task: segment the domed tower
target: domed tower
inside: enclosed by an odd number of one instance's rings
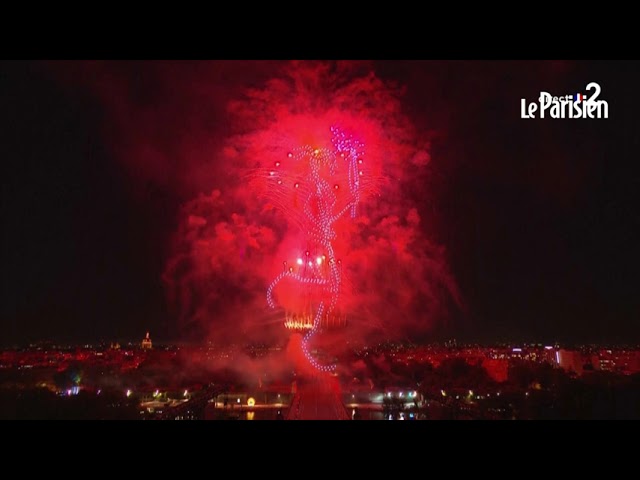
[[[152,341],[151,341],[149,332],[147,332],[145,338],[142,340],[141,347],[144,350],[151,350],[152,348]]]

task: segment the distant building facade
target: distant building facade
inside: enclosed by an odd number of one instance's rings
[[[572,372],[579,376],[583,374],[585,364],[586,360],[582,354],[578,351],[573,350],[559,349],[557,352],[557,357],[558,365],[564,370],[568,372]]]

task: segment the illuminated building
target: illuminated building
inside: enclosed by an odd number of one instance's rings
[[[640,371],[640,354],[637,350],[623,349],[601,349],[598,353],[592,356],[592,364],[595,370],[603,371],[607,371],[624,374],[632,374]]]
[[[149,331],[148,333],[147,331],[146,336],[142,341],[141,346],[143,350],[148,350],[152,349],[152,342],[149,335]]]
[[[548,363],[553,365],[557,365],[556,350],[553,346],[545,346],[544,349],[541,354],[541,360]]]
[[[558,365],[563,369],[568,372],[573,372],[578,375],[582,375],[584,367],[585,360],[580,352],[572,350],[560,349],[556,351],[556,357]]]

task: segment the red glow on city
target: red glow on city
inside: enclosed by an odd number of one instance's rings
[[[632,62],[548,61],[383,61],[31,61],[2,63],[3,99],[0,120],[10,133],[3,142],[4,288],[0,358],[0,419],[282,420],[591,419],[638,419],[639,371],[637,265],[637,135],[633,93],[640,71]],[[604,116],[556,116],[571,101],[584,112],[604,108]]]

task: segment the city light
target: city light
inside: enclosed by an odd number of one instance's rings
[[[183,398],[178,397],[156,388],[152,390],[142,389],[135,394],[132,388],[124,389],[126,401],[112,402],[115,408],[130,408],[135,401],[145,418],[167,419],[167,415],[173,419],[184,419],[199,418],[212,419],[217,417],[213,408],[208,412],[200,409],[204,404],[214,403],[217,407],[223,397],[225,405],[235,407],[228,409],[226,414],[236,418],[240,413],[245,420],[245,412],[256,410],[256,418],[273,418],[277,408],[289,408],[292,412],[287,415],[287,419],[310,419],[317,415],[327,416],[336,414],[348,418],[350,413],[348,407],[356,410],[355,418],[361,418],[357,403],[364,402],[378,405],[376,415],[369,414],[369,408],[365,407],[364,419],[386,419],[390,412],[393,420],[400,420],[400,412],[404,412],[404,420],[421,419],[441,416],[438,408],[430,410],[428,415],[417,414],[411,407],[418,401],[418,391],[400,390],[398,385],[407,386],[412,380],[408,376],[404,378],[398,377],[395,383],[386,385],[386,390],[377,390],[374,385],[370,392],[360,394],[356,397],[352,381],[356,382],[358,378],[345,379],[348,381],[342,384],[342,391],[336,390],[334,394],[337,401],[334,405],[318,403],[320,409],[315,408],[316,402],[320,400],[317,384],[310,388],[304,380],[308,378],[305,373],[295,375],[297,381],[291,396],[284,394],[279,380],[270,387],[267,374],[260,376],[261,401],[266,405],[256,405],[257,398],[251,396],[245,388],[237,386],[228,394],[223,391],[224,386],[211,383],[205,386],[196,383],[184,385]],[[536,401],[537,395],[546,400],[550,395],[557,396],[566,394],[558,391],[554,384],[545,385],[542,377],[536,377],[523,388],[511,388],[507,394],[509,402],[487,405],[485,409],[477,409],[472,406],[477,402],[481,406],[487,400],[500,401],[503,393],[497,390],[487,390],[481,381],[466,384],[466,393],[442,389],[432,389],[430,383],[416,384],[426,390],[419,392],[426,396],[425,407],[434,406],[437,393],[441,394],[439,402],[443,405],[448,404],[450,395],[460,412],[459,418],[486,418],[490,419],[525,418],[520,407],[530,401]],[[617,350],[610,348],[595,346],[589,353],[585,353],[583,358],[588,360],[590,355],[594,370],[602,371],[606,368],[613,370],[612,365],[624,365],[622,361],[627,361],[627,354],[631,360],[637,352],[629,348]],[[413,347],[403,352],[397,345],[393,343],[382,347],[388,349],[388,362],[404,361],[409,358],[427,363],[436,359],[433,346]],[[222,358],[232,358],[233,351],[242,356],[242,348],[238,345],[231,350],[226,348],[218,349],[196,347],[189,355],[203,354],[210,358],[214,351]],[[83,383],[82,387],[75,385],[57,391],[57,395],[67,399],[79,393],[81,389],[99,396],[101,392],[94,383]],[[39,365],[33,357],[36,353],[28,352],[29,357],[22,361],[18,361],[4,352],[5,365],[14,365],[18,370],[24,365]],[[547,363],[554,358],[555,349],[552,355],[542,356],[535,362],[539,364],[539,372],[543,373],[553,367],[559,376],[563,371],[556,365],[551,366]],[[271,345],[250,346],[251,352],[257,356],[262,356],[273,350],[281,350],[282,347],[275,348]],[[573,362],[573,355],[577,356],[580,352],[566,349],[560,351],[564,355],[562,361]],[[500,362],[505,369],[512,364],[518,364],[519,360],[508,357]],[[168,360],[173,357],[175,349],[158,349],[158,354],[163,351]],[[37,351],[37,355],[42,355],[42,362],[50,363],[51,353]],[[476,358],[477,351],[465,348],[465,353],[458,356],[463,359],[462,355],[470,355],[466,358]],[[52,384],[42,379],[35,384],[39,387],[53,388]],[[440,350],[441,359],[452,357],[449,348]],[[146,356],[142,349],[137,349],[136,358],[142,361]],[[61,354],[60,361],[69,362],[70,358],[66,351]],[[306,401],[302,400],[302,408],[296,411],[296,406],[300,406],[301,392],[304,399],[304,391],[308,396]],[[486,353],[493,353],[500,349],[495,347],[486,347]],[[139,384],[140,378],[129,378],[127,383]],[[121,361],[128,362],[123,353],[110,350],[121,357]],[[86,358],[86,351],[82,350],[77,353],[81,359]],[[175,387],[168,384],[162,388],[172,392]],[[362,346],[357,346],[356,353],[362,355]],[[512,351],[512,346],[502,349],[508,354]],[[343,407],[347,408],[346,413],[340,408],[341,401]],[[538,406],[544,411],[545,402]],[[316,254],[312,251],[311,258],[316,259]],[[330,378],[311,374],[316,378]],[[626,370],[619,375],[628,375]],[[581,376],[576,375],[576,384]],[[424,351],[424,355],[419,354],[420,349]],[[378,355],[385,350],[377,350]],[[392,398],[400,401],[392,403]],[[611,358],[607,355],[620,355]],[[545,347],[539,346],[541,352]],[[531,394],[531,390],[539,392]],[[235,395],[235,403],[231,395]],[[609,349],[613,354],[607,354]],[[191,411],[185,410],[191,406]],[[603,357],[597,358],[598,353]],[[12,351],[10,355],[17,355]],[[414,413],[413,418],[409,413]],[[149,374],[145,370],[144,375]],[[434,392],[436,397],[431,396]]]
[[[631,119],[640,64],[541,59],[534,64],[519,62],[360,61],[325,58],[312,61],[75,62],[6,64],[0,113],[6,128],[3,209],[11,214],[3,229],[5,285],[3,345],[0,349],[0,419],[210,421],[211,454],[198,455],[189,436],[131,435],[138,448],[145,444],[161,447],[187,444],[191,455],[170,457],[215,464],[219,443],[232,445],[241,457],[274,443],[292,459],[312,458],[306,435],[272,438],[248,434],[234,440],[217,432],[221,420],[461,420],[640,419],[640,334],[638,285],[634,282],[640,257],[637,238],[638,162],[640,139]],[[377,443],[362,446],[375,461],[394,438],[411,447],[411,438],[399,432],[369,437]],[[625,437],[583,437],[602,458],[602,444],[619,452]],[[509,463],[501,442],[469,435],[492,449],[485,461]],[[565,453],[578,444],[549,434],[538,445]],[[56,446],[61,425],[19,447],[27,457],[33,441]],[[569,116],[560,123],[542,118],[525,128],[515,127],[518,103],[522,118]],[[608,103],[613,113],[602,129],[576,119],[608,116]],[[343,453],[325,440],[324,456],[325,463]],[[434,423],[427,423],[419,441],[426,446]],[[386,454],[388,463],[414,459]],[[505,438],[521,447],[524,435]],[[136,454],[139,463],[154,459]]]

